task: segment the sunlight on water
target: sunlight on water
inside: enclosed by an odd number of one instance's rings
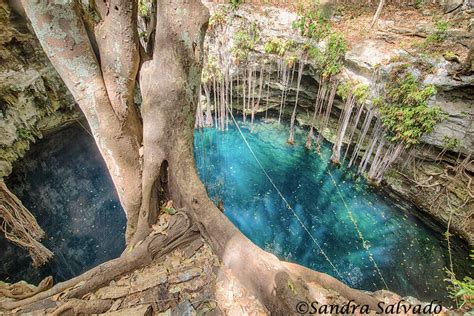
[[[350,210],[389,289],[403,296],[410,295],[426,300],[437,299],[448,305],[444,268],[448,262],[446,243],[442,236],[443,228],[426,218],[421,219],[414,215],[415,209],[406,203],[390,199],[344,168],[337,169],[330,164],[331,146],[326,142],[321,148],[321,155],[304,149],[306,131],[296,128],[296,146],[287,145],[288,126],[272,122],[264,123],[258,122],[251,134],[247,125],[239,122],[245,136],[262,165],[296,213],[342,276],[344,282],[353,287],[368,290],[384,289],[384,284],[360,239],[353,223],[348,216]],[[235,127],[230,125],[228,131],[222,132],[212,129],[204,129],[195,131],[195,158],[199,174],[214,202],[223,201],[226,215],[243,233],[259,246],[285,260],[294,262],[338,277],[334,270],[263,173]],[[467,246],[460,242],[454,242],[455,271],[461,276],[467,274],[469,269]],[[331,180],[328,171],[332,173],[337,185]]]

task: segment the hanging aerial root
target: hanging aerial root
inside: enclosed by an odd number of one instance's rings
[[[38,224],[35,218],[16,196],[8,189],[4,181],[0,181],[0,217],[2,221],[0,225],[0,230],[4,232],[6,238],[21,247],[27,249],[33,261],[33,265],[36,267],[40,266],[47,262],[54,254],[38,241],[44,237],[45,233]]]

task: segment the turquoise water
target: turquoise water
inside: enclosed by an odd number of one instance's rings
[[[211,129],[196,130],[195,135],[195,157],[199,175],[214,202],[223,201],[226,215],[238,228],[256,244],[284,260],[298,263],[341,279],[352,287],[367,290],[389,289],[403,296],[410,295],[425,300],[439,299],[446,305],[451,305],[446,289],[444,268],[449,264],[446,243],[442,236],[443,228],[426,218],[420,218],[418,212],[407,203],[389,198],[382,193],[368,185],[351,171],[344,168],[337,169],[328,163],[331,152],[331,144],[325,143],[322,147],[320,156],[313,151],[305,151],[304,144],[307,131],[296,128],[296,145],[287,145],[288,125],[258,122],[251,133],[247,125],[239,123],[246,138],[262,165],[295,212],[289,210],[252,155],[235,127],[230,125],[228,131],[222,132]],[[468,250],[464,243],[458,241],[453,244],[454,267],[460,277],[469,273]],[[358,230],[365,242],[365,249]]]

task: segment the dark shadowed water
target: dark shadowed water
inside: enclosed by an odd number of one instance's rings
[[[8,186],[23,202],[35,216],[39,224],[45,231],[47,236],[43,243],[55,254],[52,261],[39,269],[33,269],[26,251],[7,242],[2,235],[0,242],[0,280],[14,282],[23,279],[37,284],[44,276],[52,275],[56,282],[71,278],[103,262],[119,256],[124,247],[124,233],[126,220],[104,163],[92,137],[78,126],[73,126],[50,136],[34,145],[26,157],[14,167],[14,172],[7,180]]]
[[[447,246],[442,234],[444,230],[440,225],[423,216],[407,203],[391,199],[356,177],[351,170],[334,168],[328,161],[331,154],[331,146],[326,142],[322,147],[321,156],[304,149],[306,131],[297,128],[294,147],[287,144],[288,126],[275,123],[264,123],[258,122],[252,134],[246,125],[241,129],[260,162],[295,212],[296,216],[289,210],[252,155],[235,127],[230,124],[228,132],[220,132],[213,129],[196,130],[195,135],[195,158],[199,174],[214,202],[223,201],[226,215],[239,229],[255,243],[284,260],[295,262],[341,279],[352,287],[367,290],[383,289],[387,285],[389,289],[404,296],[409,295],[425,300],[439,299],[446,305],[451,304],[447,295],[444,269],[448,264]],[[453,243],[453,258],[456,273],[461,277],[470,271],[467,246],[459,241]]]

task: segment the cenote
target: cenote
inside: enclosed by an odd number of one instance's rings
[[[21,280],[36,284],[44,277],[51,275],[55,282],[66,280],[79,274],[103,262],[119,256],[125,247],[124,235],[126,220],[105,165],[93,139],[80,125],[73,125],[47,137],[34,144],[26,156],[14,166],[14,172],[7,180],[8,185],[35,217],[46,234],[43,244],[55,253],[51,261],[39,268],[33,268],[27,251],[14,245],[1,236],[0,242],[1,252],[0,279],[7,282],[15,282]]]
[[[449,263],[446,242],[443,237],[444,228],[412,207],[409,203],[389,197],[369,185],[350,170],[333,167],[329,161],[331,145],[324,142],[320,155],[304,149],[305,131],[296,127],[296,145],[287,145],[288,126],[274,121],[257,121],[251,133],[248,126],[240,122],[242,132],[264,168],[303,224],[304,228],[263,173],[235,126],[229,124],[229,131],[222,132],[212,128],[195,130],[195,155],[197,168],[211,198],[216,204],[222,201],[228,218],[247,236],[259,246],[285,260],[298,263],[341,279],[352,287],[367,290],[384,289],[386,284],[389,289],[403,296],[409,295],[424,300],[439,299],[446,305],[450,303],[446,287],[444,269]],[[74,125],[49,136],[35,144],[25,157],[15,165],[14,173],[7,179],[8,185],[32,212],[47,235],[44,244],[55,253],[53,260],[38,269],[32,267],[27,252],[2,239],[0,278],[9,282],[24,280],[34,283],[51,274],[56,282],[71,278],[103,262],[119,256],[124,248],[124,233],[126,220],[103,161],[93,139],[82,127]],[[469,275],[468,245],[454,237],[452,245],[454,269],[458,276]],[[351,213],[373,257],[372,262],[350,217]]]
[[[257,121],[251,133],[248,124],[238,122],[245,137],[263,167],[294,211],[289,210],[281,197],[266,176],[249,150],[235,126],[229,123],[229,129],[223,132],[212,128],[195,130],[195,159],[199,174],[207,189],[209,195],[215,203],[223,202],[226,215],[243,233],[259,246],[284,260],[298,263],[341,279],[352,287],[365,290],[377,290],[386,288],[403,296],[414,296],[423,300],[437,299],[449,306],[450,301],[444,280],[446,276],[445,267],[449,266],[448,249],[443,234],[445,228],[422,214],[407,202],[388,196],[381,191],[370,186],[352,171],[344,168],[336,168],[328,161],[331,154],[331,144],[326,143],[321,146],[321,153],[306,150],[304,146],[306,131],[296,128],[295,145],[287,144],[288,126],[274,121]],[[469,274],[468,246],[458,238],[452,245],[453,268],[458,275],[463,276]]]

